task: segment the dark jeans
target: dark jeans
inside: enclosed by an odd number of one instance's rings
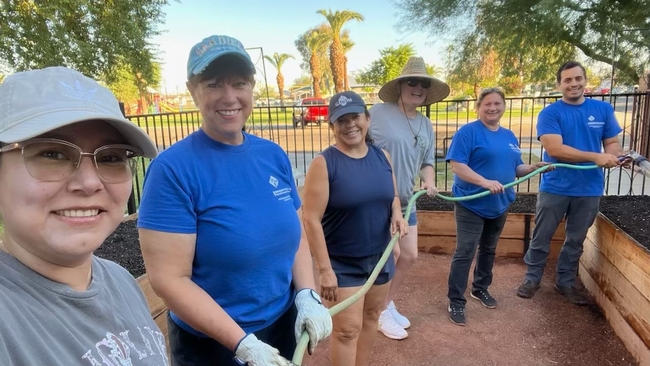
[[[188,332],[176,324],[168,314],[168,333],[170,346],[172,366],[241,366],[234,359],[234,352],[225,347],[215,340],[211,338],[200,337]],[[291,360],[296,346],[296,339],[294,333],[294,328],[297,312],[296,305],[292,305],[276,322],[267,327],[254,333],[258,339],[277,349],[284,358]]]
[[[466,302],[464,295],[467,286],[470,269],[477,248],[478,246],[478,256],[474,271],[474,277],[471,291],[487,290],[492,282],[492,272],[497,244],[507,218],[507,212],[496,218],[492,219],[484,218],[456,203],[455,208],[455,216],[457,228],[457,246],[452,260],[448,283],[448,297],[451,304],[465,306]]]
[[[557,261],[557,272],[556,285],[564,287],[571,287],[575,285],[579,264],[579,260],[583,251],[583,244],[589,229],[598,214],[600,197],[573,197],[557,195],[545,192],[539,192],[537,202],[535,220],[535,225],[530,246],[524,258],[527,268],[525,279],[536,283],[541,282],[542,277],[550,250],[552,238],[562,220],[566,217],[565,231],[566,237]]]

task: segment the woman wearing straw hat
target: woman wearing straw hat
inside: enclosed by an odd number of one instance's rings
[[[387,150],[392,157],[397,183],[398,192],[402,208],[406,208],[409,200],[413,196],[416,176],[421,176],[421,189],[426,189],[428,195],[433,196],[438,193],[434,181],[434,134],[431,121],[417,110],[419,106],[428,105],[443,100],[450,92],[449,86],[442,81],[428,74],[422,57],[410,57],[399,76],[385,84],[379,91],[379,97],[384,103],[375,105],[370,109],[371,119],[370,132],[379,147]],[[379,317],[379,329],[386,337],[394,339],[405,339],[409,334],[405,331],[411,324],[407,318],[397,312],[393,301],[410,268],[417,258],[417,229],[416,208],[414,204],[408,218],[409,234],[402,238],[395,247],[396,269],[387,298],[387,307]]]

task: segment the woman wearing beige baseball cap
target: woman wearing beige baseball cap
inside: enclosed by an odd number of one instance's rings
[[[385,84],[379,91],[379,97],[385,102],[374,106],[370,109],[371,119],[370,132],[377,145],[387,151],[392,156],[400,201],[402,208],[406,208],[414,192],[415,178],[419,175],[421,179],[421,188],[427,190],[428,195],[433,196],[438,193],[434,181],[434,167],[435,159],[434,134],[431,121],[418,111],[419,107],[440,101],[447,97],[450,91],[449,86],[442,81],[428,74],[424,60],[420,57],[410,57],[399,76]],[[386,337],[394,339],[402,339],[409,336],[405,329],[411,325],[408,319],[397,312],[393,301],[410,268],[417,260],[417,230],[416,207],[414,204],[409,217],[409,234],[400,240],[394,251],[396,258],[396,269],[388,295],[387,308],[379,317],[379,329]]]
[[[4,228],[0,245],[0,313],[3,319],[0,323],[0,365],[70,365],[84,363],[100,365],[108,354],[132,365],[168,365],[164,336],[151,318],[147,302],[135,280],[127,271],[115,263],[95,257],[93,253],[121,222],[131,190],[136,156],[154,158],[158,151],[145,132],[123,117],[117,101],[110,91],[93,80],[73,70],[61,66],[22,72],[8,76],[0,87],[0,207]]]

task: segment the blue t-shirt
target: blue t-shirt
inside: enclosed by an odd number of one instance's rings
[[[537,125],[537,137],[547,134],[554,134],[561,135],[564,144],[583,151],[601,153],[603,148],[603,140],[617,136],[622,131],[615,117],[613,107],[605,102],[587,98],[581,105],[572,105],[559,100],[542,110],[539,115]],[[541,180],[540,191],[565,196],[601,196],[604,191],[604,172],[601,168],[581,170],[560,168],[543,174]],[[560,161],[551,157],[544,150],[543,161],[554,163]],[[579,165],[593,165],[592,161],[576,164]]]
[[[380,148],[371,144],[365,157],[358,159],[350,157],[333,146],[321,152],[326,161],[329,181],[329,200],[322,219],[322,225],[329,255],[359,257],[374,255],[384,251],[390,240],[390,228],[392,205],[395,198],[395,191],[390,163]]]
[[[139,212],[138,227],[170,233],[196,234],[196,246],[191,279],[203,289],[247,332],[255,332],[273,323],[291,306],[293,297],[292,268],[301,237],[301,227],[296,210],[301,206],[288,157],[280,147],[272,142],[244,133],[244,142],[237,146],[222,144],[212,139],[201,129],[173,145],[152,161],[147,171]],[[171,313],[172,319],[185,330],[199,336],[204,336]]]
[[[495,131],[490,130],[478,119],[461,127],[454,135],[446,157],[447,162],[451,160],[465,164],[475,172],[488,180],[495,180],[504,185],[513,182],[516,178],[516,168],[523,163],[517,138],[512,131],[502,127]],[[515,199],[514,187],[510,187],[503,193],[490,195],[467,201],[458,201],[461,205],[480,216],[486,218],[495,218],[501,216]],[[482,187],[465,181],[455,175],[452,190],[453,196],[458,197],[468,196],[485,191]]]

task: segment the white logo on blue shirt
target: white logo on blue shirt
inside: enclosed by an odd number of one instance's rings
[[[521,151],[519,147],[515,144],[509,143],[510,148],[515,152],[517,153],[521,153]]]
[[[278,179],[271,175],[269,181],[269,182],[273,187],[277,188],[279,183]]]

